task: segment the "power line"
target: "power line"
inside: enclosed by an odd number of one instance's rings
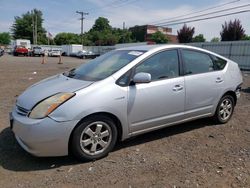
[[[250,10],[243,10],[241,11],[230,13],[225,14],[221,15],[214,16],[203,18],[191,20],[184,21],[180,22],[172,23],[164,25],[160,25],[163,26],[169,26],[183,24],[188,23],[201,21],[206,20],[212,19],[216,18],[223,17],[231,15],[239,14],[243,13],[250,12]]]
[[[119,5],[125,6],[123,5],[129,4],[135,1],[138,1],[136,0],[131,0],[133,1],[129,0],[116,0],[112,2],[102,6],[102,7],[97,8],[95,9],[96,8],[90,9],[87,10],[89,11],[93,11],[109,8],[116,8],[121,6]]]
[[[208,10],[216,9],[222,7],[227,6],[225,5],[233,4],[240,1],[241,0],[233,0],[235,1],[231,1],[226,3],[220,4],[216,6],[214,6],[204,9],[194,12],[189,13],[174,17],[163,19],[156,21],[151,22],[148,24],[158,24],[158,22],[160,22],[170,20],[179,18],[195,14],[207,11]]]
[[[215,14],[228,11],[232,10],[246,7],[250,6],[250,4],[246,4],[244,5],[238,6],[230,8],[224,9],[221,10],[208,13],[202,14],[195,16],[185,18],[173,20],[166,22],[158,23],[157,25],[167,24],[169,23],[176,22],[184,20],[186,20],[194,18],[201,17],[213,14]]]

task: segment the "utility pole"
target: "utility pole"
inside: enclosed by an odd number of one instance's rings
[[[123,43],[125,43],[125,22],[123,22]]]
[[[34,11],[32,11],[32,25],[33,39],[33,44],[35,44],[35,29],[34,16]]]
[[[37,43],[37,15],[35,11],[32,11],[32,24],[33,38],[33,44],[36,45]]]
[[[37,43],[37,13],[35,16],[35,37],[36,35],[35,39],[36,45]]]
[[[84,16],[85,15],[86,15],[90,14],[82,11],[77,11],[75,12],[81,15],[80,21],[81,19],[81,43],[83,47],[83,20],[85,19]]]

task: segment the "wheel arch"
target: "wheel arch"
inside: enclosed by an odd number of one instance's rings
[[[110,118],[114,121],[117,128],[117,130],[118,136],[117,141],[121,141],[122,140],[123,130],[121,122],[118,117],[111,113],[107,112],[97,112],[90,114],[82,118],[76,125],[71,132],[70,135],[68,143],[68,153],[72,152],[70,150],[70,145],[71,143],[74,130],[79,126],[80,126],[81,123],[88,118],[93,116],[102,115],[106,116]]]
[[[235,92],[231,90],[230,90],[226,92],[225,92],[221,98],[227,95],[229,95],[233,97],[234,99],[234,107],[236,105],[237,101],[237,97]]]

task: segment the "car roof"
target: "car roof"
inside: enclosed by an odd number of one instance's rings
[[[164,44],[162,45],[146,45],[134,46],[130,47],[120,48],[117,50],[133,50],[144,51],[148,51],[156,49],[161,49],[176,48],[180,48],[195,49],[203,51],[207,51],[206,50],[199,48],[191,46],[186,45],[174,44]]]
[[[191,49],[196,50],[207,53],[214,55],[228,61],[229,59],[226,58],[218,54],[208,50],[196,47],[187,45],[175,44],[163,44],[159,45],[147,45],[135,46],[122,48],[116,49],[119,50],[123,50],[140,51],[154,51],[168,49],[178,48],[187,49]]]

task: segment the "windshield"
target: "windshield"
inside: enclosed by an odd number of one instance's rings
[[[109,52],[86,63],[75,69],[73,69],[67,73],[65,75],[72,78],[84,80],[89,81],[96,81],[104,79],[108,77],[119,70],[120,69],[144,53],[146,51],[141,51],[121,50],[115,50],[110,52]]]

